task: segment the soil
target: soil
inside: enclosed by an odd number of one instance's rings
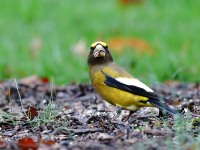
[[[129,112],[126,110],[122,110],[121,113],[117,113],[117,108],[107,103],[99,96],[95,92],[93,88],[90,84],[72,84],[64,86],[56,86],[48,82],[48,79],[41,79],[36,76],[32,76],[27,78],[16,81],[7,80],[0,83],[0,148],[5,149],[70,149],[98,149],[110,149],[108,150],[141,148],[146,149],[166,149],[166,140],[173,141],[177,134],[177,118],[168,114],[160,116],[157,108],[143,108],[132,114],[128,121],[124,121]],[[182,83],[175,81],[172,81],[161,84],[152,85],[151,88],[161,95],[175,101],[169,106],[183,114],[182,120],[193,120],[191,130],[185,131],[186,133],[195,138],[199,134],[200,124],[199,118],[200,116],[200,87],[199,83]]]

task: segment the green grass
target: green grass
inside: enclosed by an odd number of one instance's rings
[[[78,82],[89,82],[87,71],[87,67],[86,58],[82,56],[74,56],[71,50],[72,46],[82,39],[85,40],[89,51],[90,44],[100,38],[105,42],[112,38],[121,37],[127,37],[138,38],[148,42],[156,53],[152,56],[136,54],[130,49],[124,50],[123,55],[114,54],[115,60],[130,71],[134,75],[145,81],[150,83],[176,79],[183,81],[199,81],[200,67],[199,59],[200,23],[199,17],[200,17],[199,11],[200,1],[196,0],[191,1],[185,0],[172,0],[166,1],[150,0],[144,0],[144,3],[137,5],[122,6],[116,1],[109,1],[103,2],[99,0],[93,1],[94,0],[79,1],[61,0],[57,1],[53,0],[0,0],[0,53],[0,79],[13,78],[19,78],[35,74],[42,76],[53,78],[56,83],[66,84],[73,81]],[[32,50],[31,45],[35,39],[41,40],[41,46],[38,51],[38,54]]]

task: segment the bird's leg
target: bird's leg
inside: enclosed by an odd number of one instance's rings
[[[122,108],[118,107],[116,107],[116,114],[119,115],[120,115],[121,111],[122,113]]]
[[[131,115],[137,111],[129,111],[129,113],[127,117],[123,120],[124,122],[128,121]]]
[[[116,108],[115,113],[114,121],[115,120],[118,118],[119,118],[119,116],[122,110],[122,108],[116,106],[115,110]]]

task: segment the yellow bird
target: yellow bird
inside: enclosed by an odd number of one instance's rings
[[[163,103],[165,102],[170,103],[171,101],[165,98],[158,95],[150,88],[141,82],[115,63],[109,51],[107,43],[102,42],[96,42],[91,45],[88,60],[89,73],[92,84],[98,94],[109,103],[118,107],[125,109],[130,110],[127,120],[131,114],[142,107],[157,107],[166,111],[172,115],[180,114]]]

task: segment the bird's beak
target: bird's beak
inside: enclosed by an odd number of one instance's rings
[[[105,48],[101,45],[97,45],[94,50],[93,53],[93,54],[95,58],[100,57],[105,57],[106,53]]]

